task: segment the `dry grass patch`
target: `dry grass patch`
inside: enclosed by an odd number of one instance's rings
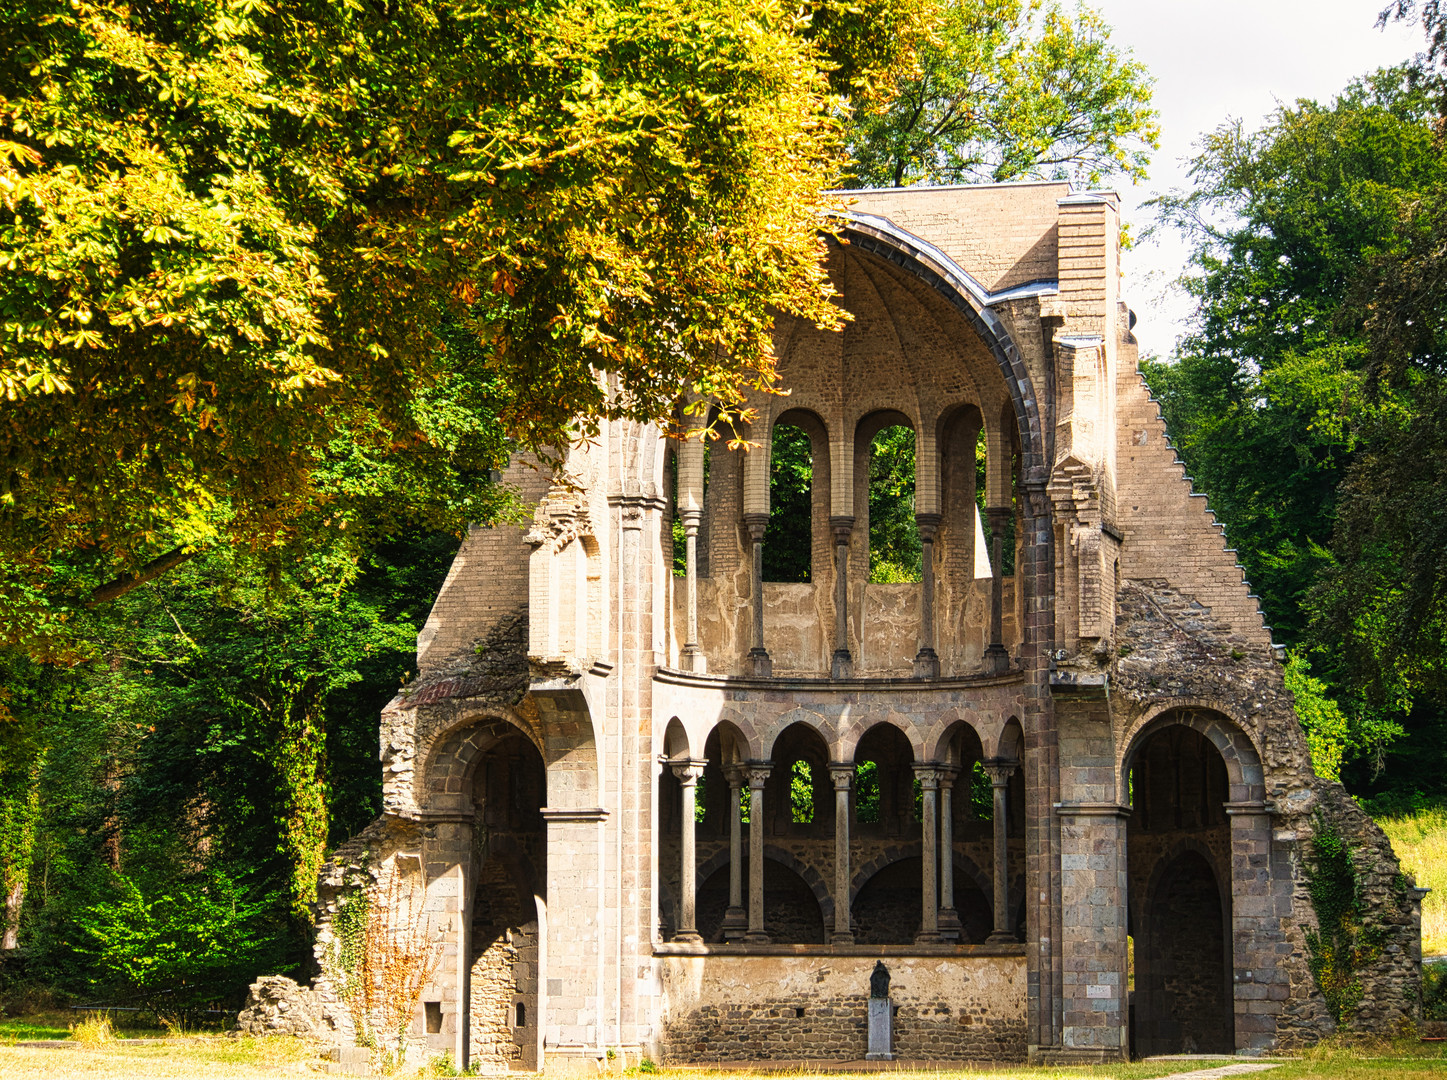
[[[1378,823],[1387,835],[1404,869],[1415,877],[1417,885],[1433,889],[1422,904],[1422,931],[1423,951],[1425,955],[1447,954],[1447,807],[1436,807],[1418,811],[1409,815],[1379,818]]]
[[[269,1080],[275,1078],[319,1075],[315,1066],[322,1064],[318,1045],[294,1038],[231,1038],[214,1036],[136,1045],[119,1040],[95,1047],[82,1046],[53,1048],[0,1047],[0,1078],[7,1080],[59,1080],[70,1077],[104,1077],[119,1080]]]

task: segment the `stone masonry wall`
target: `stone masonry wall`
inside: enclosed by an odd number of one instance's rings
[[[667,1064],[762,1060],[860,1060],[866,1052],[869,977],[878,955],[797,955],[793,956],[681,956],[664,958],[662,975],[665,998],[664,1053]],[[891,957],[884,960],[892,975],[891,998],[896,1008],[894,1026],[895,1054],[911,1060],[1022,1060],[1025,1055],[1025,962],[1023,954],[957,957]]]

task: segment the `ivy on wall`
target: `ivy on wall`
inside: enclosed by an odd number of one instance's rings
[[[1381,955],[1385,934],[1383,926],[1366,924],[1356,869],[1348,845],[1333,825],[1319,813],[1315,820],[1315,833],[1305,867],[1310,900],[1318,922],[1316,931],[1304,927],[1309,966],[1337,1027],[1346,1025],[1364,995],[1360,974]]]

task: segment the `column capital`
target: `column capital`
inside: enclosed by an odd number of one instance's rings
[[[722,766],[722,772],[731,789],[742,788],[746,782],[746,767],[740,763],[731,763]]]
[[[915,776],[926,790],[937,788],[942,777],[943,768],[939,762],[917,762],[912,765]]]
[[[843,542],[848,540],[852,532],[856,519],[854,515],[834,515],[829,518],[829,523],[835,537],[836,542]]]
[[[1005,787],[1019,766],[1019,762],[1015,761],[999,759],[993,759],[982,762],[982,766],[991,780],[993,785],[997,787]]]
[[[1010,506],[995,506],[993,507],[987,507],[985,511],[987,517],[993,522],[997,520],[1002,521],[1006,520],[1014,514],[1014,508]]]
[[[831,762],[828,766],[832,781],[836,791],[842,790],[846,791],[851,788],[856,769],[855,763],[849,762]]]
[[[937,536],[937,532],[943,521],[943,515],[938,513],[916,513],[915,518],[921,541],[927,543],[933,543]]]
[[[951,764],[943,763],[938,765],[939,775],[940,781],[942,785],[953,785],[954,781],[958,779],[962,772],[961,767]]]
[[[670,761],[669,765],[675,777],[687,786],[695,785],[703,775],[707,763],[706,760],[689,759],[680,761]]]
[[[773,764],[770,760],[766,762],[748,762],[743,768],[751,790],[762,790],[765,786],[767,780],[771,773]]]
[[[743,524],[748,528],[752,540],[756,543],[762,542],[771,516],[767,513],[750,512],[742,515]]]
[[[679,514],[680,521],[686,532],[696,533],[702,523],[703,513],[702,509],[680,509]]]

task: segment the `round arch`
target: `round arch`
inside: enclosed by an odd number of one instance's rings
[[[473,774],[482,755],[509,735],[521,735],[542,755],[546,771],[549,764],[544,742],[530,728],[505,712],[473,713],[438,732],[419,755],[424,764],[417,770],[416,799],[420,810],[467,812]]]
[[[1265,798],[1264,774],[1259,751],[1254,740],[1246,730],[1213,702],[1183,699],[1157,703],[1131,727],[1122,743],[1124,747],[1117,769],[1118,799],[1123,804],[1128,802],[1128,778],[1137,754],[1148,738],[1167,727],[1182,726],[1194,729],[1214,745],[1226,767],[1230,785],[1230,802],[1259,802]]]

